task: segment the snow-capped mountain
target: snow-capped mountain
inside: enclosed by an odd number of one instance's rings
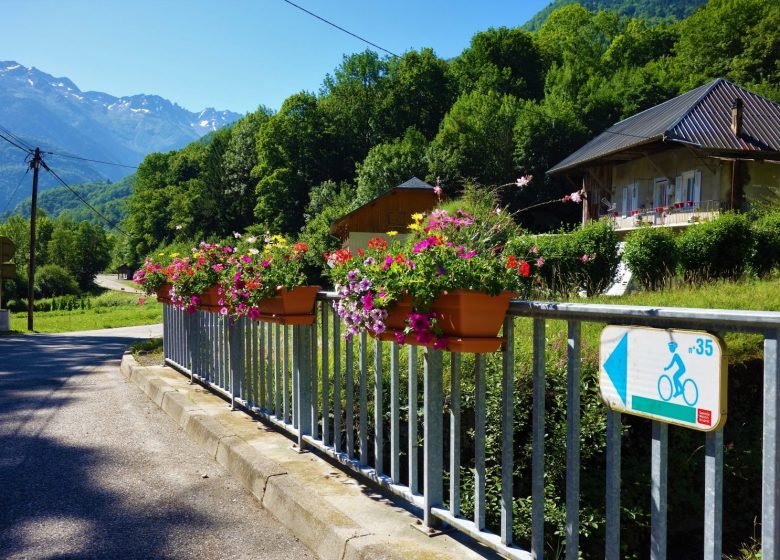
[[[0,61],[0,125],[29,143],[48,151],[73,154],[89,159],[136,165],[149,153],[177,149],[240,118],[238,113],[207,108],[199,112],[191,112],[160,96],[143,94],[120,97],[101,92],[82,91],[69,78],[52,76],[34,67],[29,68],[12,61]],[[79,182],[106,179],[117,180],[132,170],[74,160],[57,159],[50,155],[52,168],[58,167],[66,181]],[[0,174],[0,202],[12,195],[9,191],[19,180],[17,169],[24,172],[23,155],[5,142],[0,143]],[[30,193],[22,192],[12,196],[11,206]]]

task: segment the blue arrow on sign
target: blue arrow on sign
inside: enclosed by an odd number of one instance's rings
[[[605,362],[603,366],[609,378],[613,384],[624,405],[627,403],[627,364],[628,332],[622,338]]]

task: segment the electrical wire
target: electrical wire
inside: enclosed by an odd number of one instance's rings
[[[0,134],[0,138],[12,145],[28,154],[33,153],[31,152],[33,151],[23,147],[6,136],[1,133]]]
[[[97,216],[103,220],[110,228],[114,229],[126,237],[129,237],[127,233],[122,230],[119,226],[115,224],[93,206],[86,201],[82,196],[69,185],[41,159],[40,163],[42,167],[54,177],[68,190],[73,194],[87,207]]]
[[[8,208],[8,207],[14,196],[24,180],[28,173],[30,168],[31,167],[27,166],[25,172],[16,186],[13,190],[11,194],[7,199],[6,203],[3,209],[0,214],[4,214]]]
[[[342,27],[316,14],[289,0],[281,0],[284,2],[331,26],[347,34],[396,58],[400,58],[398,55]]]
[[[20,137],[16,135],[12,132],[0,124],[0,131],[14,139],[17,142],[23,146],[23,147],[31,152],[35,150],[28,144]]]
[[[130,165],[122,164],[87,158],[79,156],[68,154],[56,152],[47,151],[42,153],[49,155],[74,159],[84,161],[103,164],[132,169],[138,169],[138,166],[134,166]]]

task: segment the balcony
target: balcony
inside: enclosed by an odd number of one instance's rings
[[[613,209],[599,219],[609,220],[618,232],[625,232],[645,226],[661,226],[679,228],[687,227],[692,224],[710,220],[718,216],[722,210],[722,202],[718,200],[706,200],[696,204],[691,201],[674,203],[668,206],[647,209],[642,207],[631,211],[626,215],[621,215],[619,211]]]

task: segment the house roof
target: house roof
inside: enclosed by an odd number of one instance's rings
[[[780,104],[753,93],[724,79],[720,78],[630,117],[615,124],[550,169],[548,173],[559,173],[641,145],[659,142],[677,142],[687,144],[699,149],[724,152],[780,153]],[[743,123],[741,135],[737,136],[731,131],[731,108],[737,97],[743,101]]]
[[[433,193],[434,186],[416,177],[413,177],[397,186],[388,190],[382,194],[333,221],[330,230],[333,233],[352,216],[358,213],[362,210],[376,203],[380,200],[390,195],[400,189],[407,190],[429,191]]]

